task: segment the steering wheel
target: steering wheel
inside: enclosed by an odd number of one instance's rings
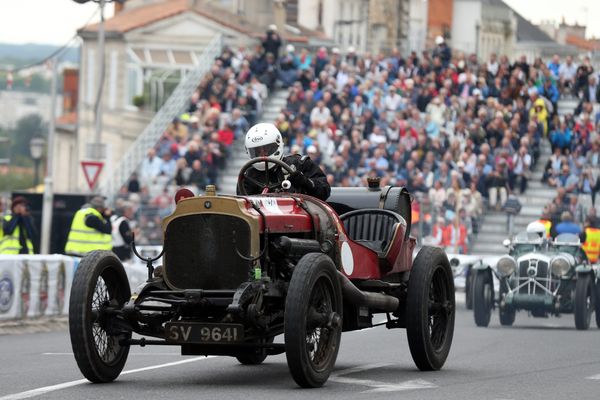
[[[261,192],[264,192],[266,188],[268,191],[273,190],[280,186],[282,183],[269,184],[269,172],[268,163],[272,163],[280,167],[291,175],[294,171],[288,164],[278,159],[271,157],[264,157],[257,157],[250,160],[242,166],[238,176],[238,192],[242,195],[247,196],[248,194],[244,185],[244,180],[247,180],[253,184],[261,188]],[[264,182],[261,182],[256,179],[251,177],[246,174],[249,169],[259,163],[265,163],[265,175]]]

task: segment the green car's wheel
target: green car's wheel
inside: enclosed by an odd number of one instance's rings
[[[131,338],[131,331],[122,330],[122,324],[115,324],[117,313],[130,297],[130,289],[126,274],[120,261],[115,254],[109,251],[94,251],[87,254],[81,261],[74,276],[69,303],[69,328],[72,347],[76,361],[83,375],[92,382],[97,383],[110,382],[117,378],[121,372],[127,359],[129,351],[129,346],[120,342]]]
[[[303,256],[295,267],[288,289],[285,306],[284,325],[284,331],[287,363],[292,376],[298,385],[309,388],[322,386],[327,380],[335,364],[340,344],[342,328],[342,300],[341,287],[333,261],[326,255],[319,253],[310,253]]]
[[[590,323],[592,314],[594,310],[596,289],[592,278],[592,273],[586,273],[578,276],[576,284],[575,297],[575,325],[578,330],[588,330]]]
[[[515,320],[516,315],[516,311],[512,308],[503,307],[500,304],[499,311],[499,317],[501,325],[506,326],[512,326]],[[499,291],[500,295],[500,302],[502,305],[502,300],[504,296],[508,291],[507,284],[508,286],[508,280],[503,278],[500,282],[500,287]]]
[[[493,283],[490,271],[478,271],[474,277],[473,300],[474,319],[477,326],[482,327],[487,327],[490,321],[494,298]]]

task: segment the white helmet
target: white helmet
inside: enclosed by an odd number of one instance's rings
[[[438,36],[435,38],[435,42],[438,46],[439,45],[443,43],[444,43],[444,38],[442,36]]]
[[[526,230],[528,238],[528,239],[532,240],[536,240],[543,239],[546,235],[546,229],[544,225],[540,222],[536,221],[532,222],[527,226]]]
[[[246,134],[245,143],[246,152],[250,158],[254,158],[263,156],[276,158],[282,161],[283,157],[283,150],[284,148],[282,136],[276,126],[270,123],[260,123],[251,127]],[[258,170],[264,171],[266,166],[262,163],[258,163],[253,166]],[[269,169],[273,168],[275,164],[269,162],[268,167]]]

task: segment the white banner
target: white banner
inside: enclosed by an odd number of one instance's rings
[[[79,263],[79,258],[61,255],[0,255],[0,321],[13,319],[32,318],[43,316],[68,315],[69,299],[73,277]],[[132,290],[145,282],[147,278],[147,270],[144,262],[137,260],[123,264]],[[155,266],[161,265],[159,261]]]

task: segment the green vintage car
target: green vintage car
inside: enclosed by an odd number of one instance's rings
[[[473,307],[476,326],[487,327],[490,321],[492,310],[497,307],[501,325],[510,326],[514,323],[516,313],[522,310],[527,311],[531,317],[540,317],[557,316],[564,313],[573,313],[577,330],[585,330],[589,328],[592,314],[595,310],[596,324],[600,329],[600,265],[589,262],[577,235],[567,233],[559,235],[553,240],[526,232],[520,232],[512,240],[506,239],[504,244],[509,250],[508,254],[500,257],[492,263],[482,263],[475,266],[473,285]]]

